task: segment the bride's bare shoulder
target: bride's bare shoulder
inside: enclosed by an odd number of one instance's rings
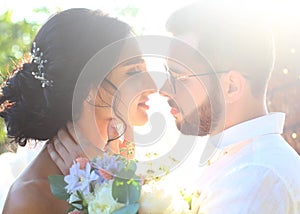
[[[52,175],[59,174],[59,171],[50,158],[46,150],[44,148],[41,152],[21,174],[11,187],[7,196],[3,211],[4,214],[25,213],[35,214],[40,213],[46,214],[49,213],[67,213],[69,206],[67,202],[58,199],[53,196],[50,190],[50,187],[48,179],[48,175]]]
[[[37,214],[44,213],[42,214],[53,213],[67,213],[69,206],[65,201],[57,199],[51,192],[48,180],[48,175],[55,174],[59,172],[51,170],[53,163],[47,159],[50,159],[46,152],[42,151],[37,157],[18,178],[11,187],[8,194],[4,207],[3,213],[6,214],[24,213]]]
[[[45,180],[36,180],[32,181],[16,181],[11,187],[5,203],[3,212],[4,214],[9,213],[9,214],[20,213],[26,213],[30,214],[41,213],[63,213],[62,210],[67,211],[64,209],[62,209],[61,202],[52,196],[49,189],[49,183]]]

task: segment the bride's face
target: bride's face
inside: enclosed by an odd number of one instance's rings
[[[149,105],[147,105],[147,101],[149,100],[148,96],[152,93],[156,92],[157,89],[155,84],[147,71],[146,64],[143,58],[139,57],[135,57],[120,64],[113,69],[102,84],[102,86],[99,90],[99,94],[101,94],[102,103],[103,102],[109,103],[109,106],[112,106],[111,112],[108,114],[111,118],[115,118],[116,111],[125,121],[125,122],[131,125],[136,126],[144,125],[148,120],[148,116],[146,111],[149,109]]]
[[[144,59],[140,57],[137,57],[122,63],[113,70],[109,78],[112,83],[118,88],[115,95],[119,96],[119,100],[116,96],[114,98],[116,102],[115,104],[118,110],[126,121],[131,125],[140,126],[138,125],[143,125],[148,121],[148,117],[146,111],[150,108],[147,104],[148,99],[148,95],[156,91],[156,87],[152,79],[148,73]]]

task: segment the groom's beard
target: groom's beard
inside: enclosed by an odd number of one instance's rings
[[[187,135],[205,136],[211,133],[217,126],[221,120],[221,116],[223,111],[222,108],[221,102],[220,95],[217,91],[217,90],[212,94],[211,98],[210,100],[208,96],[202,105],[187,115],[183,115],[183,121],[179,122],[176,124],[179,131],[184,134]]]

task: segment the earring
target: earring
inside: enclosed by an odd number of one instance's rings
[[[6,108],[4,103],[3,102],[0,106],[0,112],[3,112],[5,109]]]
[[[89,104],[91,101],[92,100],[90,95],[88,95],[88,98],[87,96],[86,100]]]

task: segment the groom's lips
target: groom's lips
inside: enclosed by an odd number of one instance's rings
[[[178,109],[174,108],[171,108],[170,113],[174,116],[178,114],[179,113]]]

